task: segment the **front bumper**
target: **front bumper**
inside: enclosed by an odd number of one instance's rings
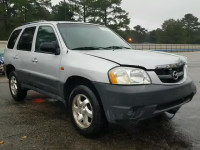
[[[153,117],[157,114],[168,111],[173,110],[179,109],[183,105],[188,102],[192,100],[193,97],[196,93],[196,87],[191,79],[188,77],[184,83],[177,85],[157,85],[153,84],[149,85],[124,86],[99,83],[94,83],[95,86],[99,94],[105,113],[108,122],[113,123],[127,123],[123,121],[131,122],[135,122],[149,118]]]

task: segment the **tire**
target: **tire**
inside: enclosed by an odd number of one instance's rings
[[[15,101],[23,101],[27,94],[27,90],[26,89],[22,89],[22,88],[17,78],[17,76],[15,72],[14,71],[10,73],[9,76],[9,88],[12,96]]]
[[[70,105],[69,103],[70,110],[70,115],[74,126],[78,131],[81,135],[88,137],[93,137],[98,135],[104,126],[106,121],[104,116],[103,111],[95,95],[91,89],[86,86],[82,85],[81,85],[74,88],[71,93],[69,99]]]

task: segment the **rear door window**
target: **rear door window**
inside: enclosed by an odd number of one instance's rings
[[[22,34],[18,43],[17,49],[20,50],[27,51],[31,51],[33,39],[36,27],[29,27],[25,29]]]
[[[12,34],[8,42],[7,48],[12,49],[13,49],[17,39],[21,31],[21,29],[17,29],[19,30],[15,30]]]

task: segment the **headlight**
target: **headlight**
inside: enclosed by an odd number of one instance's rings
[[[112,84],[129,85],[147,84],[151,84],[151,81],[147,73],[143,70],[138,68],[124,67],[119,67],[115,68],[109,71],[109,75],[110,81]]]

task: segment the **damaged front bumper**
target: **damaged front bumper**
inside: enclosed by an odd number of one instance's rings
[[[191,101],[196,92],[196,87],[191,79],[188,77],[184,83],[177,85],[158,85],[154,84],[148,85],[123,86],[119,85],[115,85],[100,83],[94,83],[95,86],[99,94],[104,110],[108,122],[118,124],[118,123],[123,124],[129,122],[137,122],[154,116],[161,113],[166,112],[176,113],[177,110],[183,105]]]

